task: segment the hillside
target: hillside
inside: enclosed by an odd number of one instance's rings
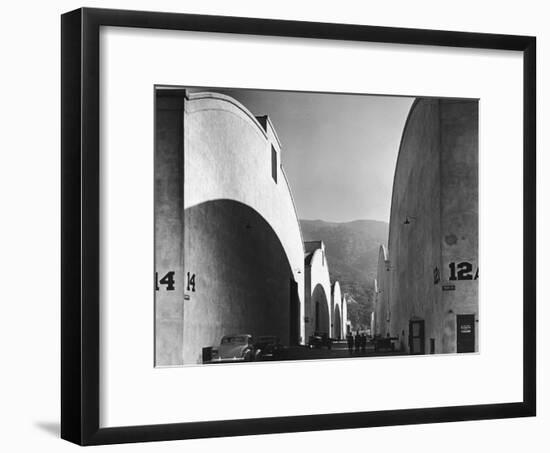
[[[354,329],[369,326],[373,304],[373,292],[380,244],[386,244],[388,235],[388,224],[385,222],[369,220],[359,220],[343,223],[326,222],[321,220],[300,220],[304,241],[315,240],[322,240],[325,244],[330,273],[331,281],[339,280],[343,293],[348,293],[348,316]]]

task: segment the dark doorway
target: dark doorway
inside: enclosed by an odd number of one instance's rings
[[[335,308],[334,312],[333,331],[333,336],[338,340],[340,340],[342,336],[342,323],[340,311],[340,307],[337,305]]]
[[[292,278],[290,281],[290,340],[289,338],[290,345],[298,345],[300,342],[300,306],[298,294],[298,284]]]
[[[409,348],[411,354],[425,354],[425,327],[424,320],[415,320],[409,322]]]
[[[475,352],[475,317],[471,313],[466,315],[457,315],[457,353],[464,353]]]
[[[319,302],[316,302],[315,307],[315,331],[316,333],[319,329]]]

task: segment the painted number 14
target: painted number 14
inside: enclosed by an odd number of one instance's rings
[[[195,274],[191,274],[190,272],[187,272],[187,291],[190,291],[195,292]]]
[[[175,290],[175,280],[174,278],[175,272],[173,271],[168,272],[159,280],[158,272],[155,272],[155,290],[160,291],[160,285],[165,285],[167,291],[171,291]],[[196,283],[195,282],[195,274],[191,274],[190,272],[187,272],[187,281],[186,290],[189,291],[195,292]]]
[[[159,280],[158,276],[158,272],[155,272],[155,290],[159,291],[159,284],[167,286],[166,287],[166,291],[171,291],[175,290],[175,282],[174,277],[175,271],[171,271],[167,273]]]

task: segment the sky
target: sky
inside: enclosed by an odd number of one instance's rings
[[[400,140],[406,119],[414,98],[403,97],[255,90],[208,88],[191,91],[213,91],[226,94],[236,99],[256,116],[268,115],[282,144],[281,159],[295,202],[299,219],[318,219],[333,222],[345,222],[362,219],[389,221],[393,178]]]

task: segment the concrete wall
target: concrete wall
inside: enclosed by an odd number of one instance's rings
[[[390,331],[389,321],[390,317],[389,294],[389,287],[390,265],[387,249],[384,245],[381,245],[379,249],[379,253],[377,269],[377,278],[375,281],[375,301],[373,315],[373,319],[372,334],[385,337]]]
[[[304,242],[304,247],[306,252],[305,261],[305,293],[304,297],[305,303],[305,338],[306,340],[317,331],[331,335],[331,329],[332,315],[330,306],[331,300],[331,286],[327,261],[325,251],[325,244],[321,241]]]
[[[175,92],[170,97],[160,96],[157,99],[155,146],[155,203],[154,207],[155,229],[155,262],[156,280],[160,280],[170,271],[179,279],[184,275],[183,259],[183,221],[184,217],[183,190],[183,111],[184,94]],[[166,365],[181,365],[183,354],[183,309],[184,285],[177,283],[172,290],[166,290],[164,286],[157,283],[159,290],[155,290],[155,363]]]
[[[344,339],[347,334],[348,319],[347,310],[347,301],[344,295],[342,295],[342,336]]]
[[[441,348],[441,352],[456,352],[456,315],[473,314],[475,318],[475,349],[478,350],[479,326],[478,275],[479,275],[478,246],[478,102],[447,102],[441,110],[441,145],[442,149],[441,182],[441,244],[442,266],[441,271],[442,285],[451,285],[456,288],[451,291],[443,291],[440,309],[436,312],[438,323],[445,325],[445,334],[435,349]],[[471,265],[470,279],[451,280],[451,266],[455,267],[455,274],[460,273],[461,266],[464,277],[468,278],[468,269]]]
[[[183,152],[183,197],[173,203],[184,203],[183,234],[157,237],[157,255],[162,254],[161,250],[176,249],[183,250],[182,268],[176,274],[176,288],[184,288],[185,294],[171,294],[175,307],[166,316],[162,288],[156,293],[157,366],[200,363],[202,347],[218,344],[223,335],[232,333],[271,334],[278,335],[284,344],[295,343],[303,336],[304,251],[300,229],[291,193],[280,163],[281,145],[268,117],[257,119],[233,98],[213,93],[197,93],[180,96],[177,110],[183,125],[182,134],[174,129],[168,139],[173,155]],[[161,216],[156,221],[156,230],[162,230],[169,217]],[[164,327],[167,321],[175,318],[174,313],[178,315],[169,332]],[[272,151],[276,152],[275,181],[273,177]],[[165,266],[175,266],[176,262],[169,256],[164,262]],[[195,285],[187,284],[193,275]],[[165,158],[157,152],[156,160]]]
[[[389,334],[399,337],[400,348],[408,352],[409,321],[423,320],[425,324],[425,350],[429,353],[430,339],[434,339],[435,353],[456,352],[456,314],[473,314],[477,318],[478,309],[477,280],[473,278],[477,268],[477,244],[478,226],[477,185],[478,138],[477,101],[422,99],[414,102],[404,129],[394,179],[388,243],[389,275],[386,280],[380,259],[379,264],[377,310],[383,311],[385,304],[389,306]],[[450,281],[450,265],[456,266],[465,262],[473,268],[471,280]],[[385,334],[380,322],[376,322],[379,333]],[[384,313],[378,313],[376,319],[381,319]],[[476,349],[478,336],[476,331]]]

